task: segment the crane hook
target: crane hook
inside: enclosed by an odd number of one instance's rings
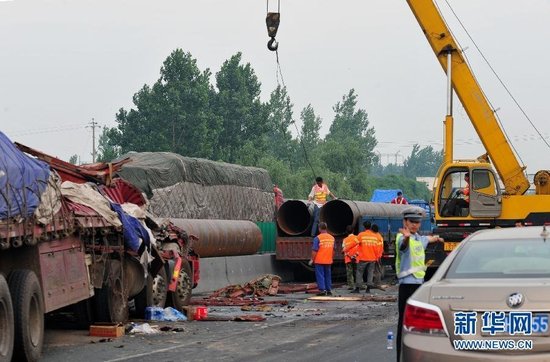
[[[273,37],[268,41],[267,46],[270,51],[277,51],[278,47],[278,43],[274,37]]]
[[[266,18],[266,23],[268,32],[268,36],[271,38],[268,43],[267,46],[270,51],[276,51],[278,48],[278,43],[275,39],[278,29],[280,21],[280,0],[278,0],[278,8],[277,12],[269,12],[269,0],[267,2],[268,11]]]

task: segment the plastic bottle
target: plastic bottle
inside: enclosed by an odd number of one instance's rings
[[[394,348],[393,344],[394,336],[393,331],[389,330],[387,334],[387,348],[388,350],[392,350]]]
[[[145,319],[149,320],[153,320],[160,321],[164,320],[164,309],[159,307],[146,307],[145,314]]]

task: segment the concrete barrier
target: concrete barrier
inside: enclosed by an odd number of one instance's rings
[[[274,254],[258,254],[254,255],[223,257],[200,258],[200,279],[197,288],[193,289],[193,293],[200,293],[213,291],[228,285],[239,284],[243,284],[255,278],[264,274],[275,274],[281,277],[285,281],[291,281],[293,276],[292,271],[283,267],[281,263],[277,262]]]

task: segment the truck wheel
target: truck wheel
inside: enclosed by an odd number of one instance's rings
[[[191,299],[192,293],[192,287],[191,268],[189,264],[186,260],[183,260],[178,279],[177,284],[176,291],[170,293],[171,295],[171,300],[174,307],[182,312],[184,306],[189,305]]]
[[[3,275],[0,273],[0,351],[0,362],[7,362],[11,361],[14,347],[14,318],[12,302],[8,285]]]
[[[109,266],[105,275],[105,280],[101,289],[95,289],[94,303],[95,305],[95,320],[99,322],[122,323],[126,322],[128,318],[129,307],[125,289],[123,283],[121,262],[118,260],[109,260]]]
[[[93,322],[93,316],[92,301],[90,297],[73,305],[72,308],[76,328],[84,330],[89,328],[89,327]]]
[[[159,271],[155,278],[153,278],[152,283],[151,289],[152,305],[153,306],[164,308],[166,304],[167,299],[168,285],[168,280],[166,270],[164,265]]]
[[[167,294],[168,282],[164,265],[154,279],[149,275],[147,278],[146,284],[143,288],[141,292],[134,297],[135,312],[136,318],[145,318],[145,308],[151,306],[164,308],[167,300]]]
[[[39,281],[34,272],[27,270],[15,270],[10,274],[8,282],[11,294],[14,311],[14,326],[15,330],[14,351],[14,360],[21,361],[37,361],[41,355],[44,337],[44,308],[43,297]]]

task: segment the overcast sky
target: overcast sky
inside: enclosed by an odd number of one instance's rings
[[[262,99],[266,99],[277,84],[275,54],[267,50],[266,2],[259,0],[144,1],[140,0],[14,0],[0,2],[0,129],[14,140],[67,160],[75,153],[84,161],[91,161],[92,138],[91,129],[84,126],[93,118],[102,125],[115,126],[114,115],[120,107],[131,108],[133,94],[144,85],[157,81],[163,60],[177,47],[192,53],[201,68],[217,72],[224,61],[240,50],[246,62],[250,62],[262,84]],[[323,134],[327,131],[333,116],[332,107],[352,87],[359,96],[359,106],[367,111],[379,143],[377,149],[384,163],[409,155],[413,143],[442,147],[442,121],[445,115],[445,76],[405,0],[281,0],[281,22],[278,35],[280,61],[285,82],[294,105],[295,119],[309,102],[323,119]],[[448,0],[483,52],[543,135],[548,139],[550,132],[548,113],[550,74],[550,53],[549,0]],[[438,0],[445,16],[471,61],[477,75],[530,173],[549,168],[547,147],[501,88],[452,17],[445,2]],[[484,153],[463,109],[455,108],[455,158],[472,158]],[[268,3],[273,11],[276,7],[276,0]]]

